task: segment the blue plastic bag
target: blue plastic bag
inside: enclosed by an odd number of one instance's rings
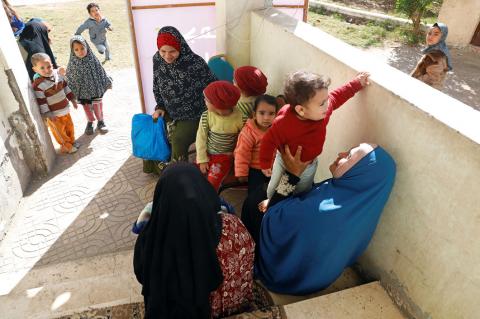
[[[169,161],[171,152],[167,139],[163,117],[159,117],[157,121],[154,121],[151,115],[145,114],[135,114],[132,119],[132,128],[131,135],[133,151],[133,155],[140,158],[148,160]]]

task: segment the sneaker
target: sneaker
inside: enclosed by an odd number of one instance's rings
[[[76,141],[73,143],[73,146],[77,148],[77,150],[80,146],[80,143]]]
[[[72,154],[77,152],[78,151],[77,147],[73,146],[72,147],[68,152],[68,154]]]
[[[104,121],[98,121],[96,129],[102,133],[107,133],[108,131],[108,129],[105,124]]]
[[[88,122],[86,127],[85,130],[85,134],[88,135],[92,135],[94,133],[93,126],[93,122]]]

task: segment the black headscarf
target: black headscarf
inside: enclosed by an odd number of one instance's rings
[[[159,34],[167,32],[174,36],[180,43],[181,48],[179,56],[176,61],[170,64],[166,63],[157,51],[153,57],[153,91],[157,104],[165,109],[173,120],[192,120],[199,119],[201,115],[206,109],[203,95],[203,91],[208,84],[216,80],[205,61],[199,56],[193,52],[179,31],[175,28],[171,26],[167,26],[160,29]]]
[[[58,67],[54,56],[49,43],[48,36],[48,32],[47,28],[43,23],[36,21],[30,21],[26,23],[26,24],[24,29],[19,37],[19,42],[26,51],[28,55],[25,62],[27,70],[32,80],[35,73],[32,68],[31,58],[33,54],[38,53],[46,53],[50,57],[53,67],[56,68]]]
[[[221,233],[220,200],[214,189],[195,166],[185,163],[178,163],[170,166],[164,171],[155,189],[151,218],[137,239],[134,252],[134,270],[138,281],[143,285],[142,292],[145,302],[145,319],[170,318],[182,319],[197,318],[210,318],[209,295],[222,283],[223,278],[216,252]]]

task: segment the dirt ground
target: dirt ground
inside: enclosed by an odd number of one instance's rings
[[[35,17],[42,18],[52,25],[53,28],[50,37],[52,41],[52,49],[60,65],[66,66],[70,55],[69,40],[74,34],[76,30],[88,17],[86,7],[91,0],[82,1],[62,0],[53,1],[51,0],[18,0],[12,2],[24,4],[16,7],[17,11],[24,20]],[[107,38],[109,42],[111,50],[112,60],[105,64],[106,70],[122,69],[134,67],[133,56],[128,19],[128,14],[126,1],[122,0],[97,0],[103,14],[111,23],[113,28],[113,32],[107,32]],[[102,62],[105,58],[100,55],[92,45],[91,46],[93,51]],[[83,35],[88,41],[88,31],[84,31]]]
[[[480,50],[476,51],[469,48],[462,49],[452,48],[450,50],[452,58],[453,71],[449,72],[446,79],[444,88],[442,92],[461,101],[477,110],[480,110]],[[409,74],[414,68],[421,55],[421,46],[414,47],[405,45],[397,46],[391,44],[382,48],[373,48],[366,51],[377,56],[379,61],[382,61],[404,72]]]

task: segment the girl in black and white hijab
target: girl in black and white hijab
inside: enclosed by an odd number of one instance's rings
[[[85,130],[85,134],[89,135],[93,134],[93,122],[97,119],[97,128],[102,134],[108,131],[104,122],[103,115],[103,104],[102,100],[103,96],[108,89],[112,87],[112,80],[107,74],[97,57],[94,55],[85,39],[81,35],[76,35],[71,38],[70,42],[71,52],[66,74],[69,86],[74,94],[78,102],[82,104],[88,120],[87,126]]]

